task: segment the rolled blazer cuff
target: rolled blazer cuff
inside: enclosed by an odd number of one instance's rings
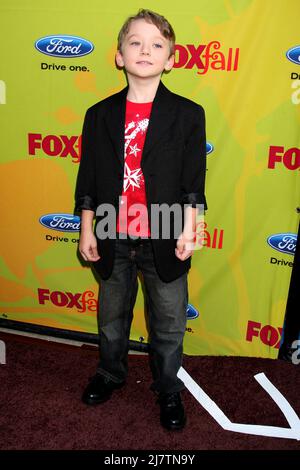
[[[90,210],[96,212],[96,205],[94,201],[90,196],[86,195],[86,196],[79,197],[76,201],[75,206],[75,212],[80,212],[83,210]]]
[[[199,193],[188,193],[183,196],[181,201],[183,205],[184,204],[192,205],[190,206],[192,207],[196,207],[196,205],[203,205],[205,210],[207,209],[207,205],[205,196],[203,194]]]

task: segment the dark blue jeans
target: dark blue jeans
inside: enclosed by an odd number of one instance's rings
[[[116,239],[114,268],[112,274],[108,280],[102,280],[100,285],[99,302],[99,321],[100,359],[97,372],[116,382],[125,380],[127,373],[127,358],[131,321],[136,292],[137,274],[139,270],[142,275],[148,309],[149,345],[150,349],[149,354],[153,379],[152,390],[162,393],[178,392],[184,388],[183,382],[177,377],[177,373],[182,363],[183,341],[186,325],[186,312],[188,299],[187,282],[187,273],[172,282],[163,282],[159,277],[156,270],[153,255],[151,240],[141,239],[135,241],[130,239]]]

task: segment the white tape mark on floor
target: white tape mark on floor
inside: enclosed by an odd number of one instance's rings
[[[240,424],[231,422],[223,412],[217,405],[192,378],[181,366],[178,372],[178,376],[184,383],[186,387],[195,398],[218,423],[223,429],[236,432],[263,436],[284,438],[300,440],[300,420],[299,418],[287,400],[267,378],[263,372],[254,376],[260,385],[264,388],[280,409],[286,418],[291,428],[276,427],[265,425]]]

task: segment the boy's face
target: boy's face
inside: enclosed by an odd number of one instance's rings
[[[170,70],[174,63],[174,55],[170,56],[170,41],[164,37],[156,26],[141,19],[132,21],[128,32],[124,39],[122,46],[122,52],[118,51],[116,55],[116,61],[119,67],[124,67],[128,75],[141,78],[159,77],[164,70]]]

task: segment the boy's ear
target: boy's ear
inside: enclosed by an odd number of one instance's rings
[[[165,68],[163,68],[167,71],[171,70],[174,64],[175,58],[175,54],[172,54],[168,59],[165,65]]]
[[[123,67],[124,65],[123,57],[121,52],[118,50],[116,53],[115,59],[117,64],[119,67]]]

